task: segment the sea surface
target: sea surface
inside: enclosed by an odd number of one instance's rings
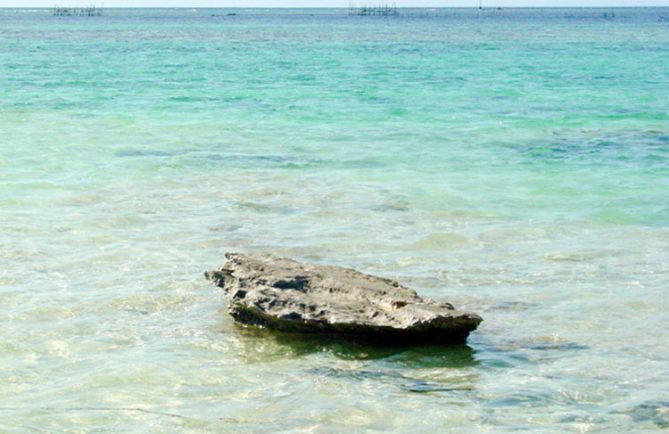
[[[402,9],[399,17],[355,17],[343,9],[106,9],[102,17],[54,17],[49,9],[0,9],[0,432],[412,432],[648,433],[669,429],[669,8],[640,9]],[[223,265],[225,253],[266,251],[315,263],[342,265],[396,279],[425,295],[480,313],[485,320],[464,346],[387,348],[272,334],[236,327],[226,313],[224,294],[204,281],[203,272]]]

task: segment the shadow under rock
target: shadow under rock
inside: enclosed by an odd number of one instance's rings
[[[266,347],[268,352],[289,357],[301,357],[316,353],[327,353],[344,360],[377,360],[407,368],[463,368],[475,366],[479,363],[475,357],[475,350],[465,344],[449,345],[399,345],[370,343],[345,337],[326,335],[317,335],[279,332],[272,330],[250,327],[238,326],[241,338],[245,340],[257,350],[258,340],[272,344]]]

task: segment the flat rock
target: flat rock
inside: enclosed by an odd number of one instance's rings
[[[412,344],[417,343],[450,343],[463,342],[471,331],[475,330],[483,319],[474,313],[455,310],[453,304],[420,298],[415,291],[403,286],[396,281],[364,274],[348,268],[307,264],[266,254],[248,254],[230,253],[225,255],[228,261],[220,270],[205,273],[206,277],[225,290],[229,300],[229,313],[240,323],[289,332],[333,334],[375,342]]]

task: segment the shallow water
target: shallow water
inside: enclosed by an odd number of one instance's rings
[[[669,245],[669,9],[413,10],[393,19],[349,18],[343,10],[235,10],[237,17],[224,10],[109,10],[100,18],[54,18],[46,10],[0,10],[0,372],[0,431],[273,432],[411,431],[648,432],[669,428],[669,367],[667,302]],[[274,335],[236,328],[226,315],[223,295],[204,281],[203,272],[221,265],[227,251],[268,251],[309,261],[349,266],[402,281],[422,293],[480,313],[486,320],[464,347],[392,349]]]

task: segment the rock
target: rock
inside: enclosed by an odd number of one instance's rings
[[[225,290],[229,300],[229,312],[237,322],[249,325],[256,325],[287,332],[317,333],[341,335],[373,342],[394,343],[448,343],[463,342],[482,320],[479,316],[473,313],[455,310],[451,303],[439,302],[419,297],[416,292],[392,280],[364,274],[351,269],[333,266],[312,265],[266,254],[246,254],[230,253],[225,255],[228,261],[220,270],[205,273],[206,277]]]

